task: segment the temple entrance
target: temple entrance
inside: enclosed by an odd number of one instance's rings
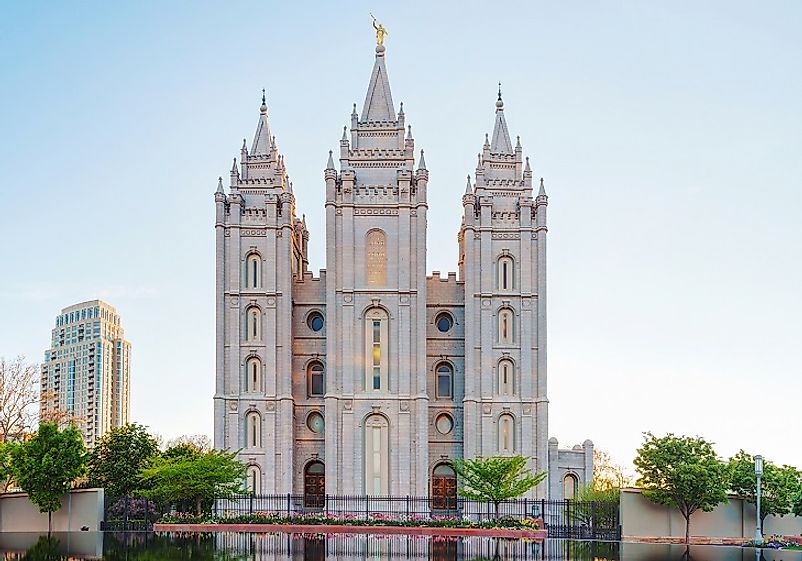
[[[431,483],[432,508],[436,510],[457,510],[457,478],[454,470],[449,464],[441,463],[436,466],[433,471]]]
[[[304,506],[310,508],[323,508],[325,505],[325,468],[323,462],[315,461],[307,464],[304,474]]]

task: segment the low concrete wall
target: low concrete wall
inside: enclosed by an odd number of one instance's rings
[[[644,498],[639,489],[623,489],[621,493],[621,514],[622,536],[627,537],[684,537],[685,527],[684,519],[677,510],[655,504]],[[710,512],[698,511],[691,516],[690,535],[695,536],[729,538],[750,538],[754,536],[756,520],[754,505],[735,497],[730,497],[728,501],[720,505]],[[802,518],[792,516],[780,517],[768,516],[765,520],[763,534],[802,535]]]
[[[104,489],[82,489],[72,491],[62,497],[61,502],[61,509],[52,515],[52,529],[56,532],[68,532],[81,531],[82,527],[88,527],[89,531],[100,531],[100,523],[103,519]],[[48,513],[40,513],[38,508],[29,499],[26,493],[8,493],[0,495],[0,532],[48,532]]]

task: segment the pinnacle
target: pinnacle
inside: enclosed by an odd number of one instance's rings
[[[334,164],[333,158],[333,154],[332,150],[329,150],[329,155],[326,169],[335,169]]]
[[[421,170],[427,170],[424,157],[424,152],[422,149],[420,152],[420,159],[418,169]]]

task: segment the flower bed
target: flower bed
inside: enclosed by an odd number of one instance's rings
[[[165,515],[154,527],[156,532],[211,531],[317,533],[371,533],[435,535],[446,536],[469,535],[482,535],[517,538],[523,537],[541,539],[546,537],[541,520],[533,518],[521,519],[504,518],[478,522],[451,516],[420,517],[399,515],[375,514],[365,517],[344,514],[322,513],[296,513],[288,516],[282,513],[259,512],[254,514],[221,516],[182,514]]]

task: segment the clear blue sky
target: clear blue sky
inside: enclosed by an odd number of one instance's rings
[[[272,127],[287,161],[299,207],[311,225],[311,268],[324,268],[323,169],[355,102],[362,104],[373,61],[372,11],[389,30],[387,61],[395,102],[402,101],[431,173],[428,270],[455,270],[461,194],[486,132],[491,130],[497,81],[503,82],[508,123],[549,190],[550,433],[567,446],[589,437],[620,461],[630,461],[645,429],[704,435],[726,456],[741,447],[802,467],[802,449],[795,444],[802,387],[802,194],[802,6],[799,2],[631,2],[359,2],[345,3],[259,2],[4,2],[0,8],[0,265],[0,355],[42,359],[56,313],[64,306],[99,296],[118,308],[133,346],[132,417],[167,437],[185,433],[212,433],[214,289],[213,193],[218,175],[226,176],[244,138],[253,138],[261,88],[267,88]]]

